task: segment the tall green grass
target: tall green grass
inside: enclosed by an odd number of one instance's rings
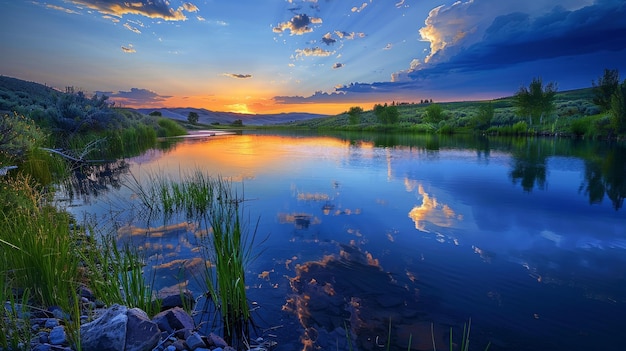
[[[77,231],[72,229],[73,221],[68,214],[50,205],[49,200],[30,176],[19,175],[15,178],[3,179],[1,183],[0,194],[7,201],[0,211],[0,264],[0,280],[0,296],[3,304],[2,329],[12,331],[2,336],[0,343],[14,346],[29,337],[27,312],[38,309],[44,310],[53,307],[62,310],[70,341],[77,342],[80,319],[77,292],[79,272],[75,236]]]
[[[153,210],[162,212],[165,216],[166,220],[175,214],[183,214],[190,220],[197,221],[204,230],[200,236],[199,248],[206,263],[204,273],[201,280],[206,289],[223,324],[225,338],[229,343],[241,341],[249,335],[250,328],[253,324],[250,307],[246,295],[245,273],[247,264],[254,259],[253,252],[258,222],[254,228],[249,228],[250,221],[244,217],[243,197],[233,188],[232,183],[220,177],[214,178],[199,171],[182,176],[182,181],[174,181],[165,177],[157,176],[150,177],[151,188],[139,190],[145,205]]]
[[[137,307],[146,312],[150,317],[160,312],[160,300],[156,299],[155,278],[154,274],[149,278],[144,270],[145,260],[137,248],[133,247],[128,243],[118,243],[114,234],[101,234],[92,225],[90,229],[91,236],[85,238],[84,248],[81,252],[81,260],[85,268],[84,273],[87,283],[97,297],[107,305],[120,304],[133,308]]]

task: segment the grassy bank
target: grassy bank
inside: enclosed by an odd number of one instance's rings
[[[436,134],[478,134],[508,136],[548,135],[571,136],[599,139],[603,138],[616,137],[610,125],[610,117],[608,112],[601,113],[600,107],[593,103],[594,93],[593,88],[588,88],[556,93],[554,99],[554,110],[532,124],[529,118],[520,114],[516,106],[514,96],[487,101],[438,102],[410,103],[394,103],[387,107],[397,111],[397,116],[392,123],[382,118],[375,108],[349,111],[333,116],[262,127],[269,129],[290,129],[330,131],[334,130],[349,131]]]

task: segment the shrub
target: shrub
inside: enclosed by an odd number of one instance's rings
[[[158,118],[158,124],[160,128],[157,134],[160,137],[171,137],[183,135],[187,134],[186,130],[176,122],[170,119],[164,118]]]

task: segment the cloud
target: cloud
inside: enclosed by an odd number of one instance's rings
[[[407,69],[393,73],[390,82],[356,83],[336,88],[337,92],[351,92],[363,94],[395,91],[420,94],[434,92],[446,95],[451,88],[468,96],[475,96],[480,92],[513,91],[534,76],[543,76],[547,79],[557,81],[561,88],[580,88],[581,77],[587,77],[589,83],[607,67],[626,67],[626,2],[615,0],[564,0],[557,3],[535,0],[523,2],[491,0],[462,0],[449,5],[440,6],[431,10],[419,32],[423,40],[429,43],[429,50],[425,53],[419,53],[410,61]]]
[[[228,73],[224,73],[223,76],[226,76],[231,78],[242,79],[252,78],[252,75],[248,74],[242,74]]]
[[[368,5],[369,4],[364,2],[360,7],[352,7],[351,12],[359,13],[360,12],[365,9]]]
[[[159,18],[168,21],[179,21],[187,19],[183,11],[195,12],[199,9],[194,5],[190,3],[184,3],[182,6],[175,10],[169,7],[169,2],[165,0],[136,0],[132,1],[124,0],[70,0],[75,4],[85,6],[104,14],[119,17],[126,15],[139,15],[151,18]]]
[[[329,32],[322,37],[322,42],[328,45],[334,44],[337,40],[332,38],[332,34]]]
[[[342,68],[344,65],[344,64],[337,62],[339,63],[335,63],[333,66],[333,70],[334,69]]]
[[[365,33],[359,32],[360,33],[353,32],[347,33],[349,32],[341,31],[335,31],[335,34],[341,39],[351,40],[357,38],[363,38],[366,36]]]
[[[189,2],[185,3],[182,6],[183,9],[188,12],[198,12],[199,10],[197,6],[191,3],[187,3]]]
[[[347,94],[334,92],[332,93],[328,93],[321,91],[316,91],[313,95],[308,97],[298,96],[275,96],[273,99],[275,103],[280,104],[296,104],[309,103],[332,102],[336,102],[342,99]]]
[[[135,53],[136,51],[133,47],[132,43],[127,46],[121,46],[122,51],[126,53]]]
[[[64,12],[70,14],[79,14],[79,12],[69,9],[60,6],[48,4],[47,3],[46,7],[52,9]]]
[[[118,91],[117,93],[109,92],[96,92],[96,94],[103,94],[109,96],[113,101],[129,105],[148,105],[156,103],[162,102],[171,97],[172,96],[163,96],[156,93],[152,91],[147,89],[135,88],[131,88],[130,91]]]
[[[127,29],[137,34],[141,34],[141,32],[138,28],[134,27],[128,23],[126,23],[122,26]]]
[[[325,57],[330,56],[333,52],[317,47],[314,48],[296,49],[296,58],[300,58],[303,56],[314,56]]]
[[[316,24],[322,24],[322,18],[311,17],[305,14],[299,14],[294,16],[291,20],[281,23],[277,26],[273,28],[273,32],[278,33],[282,33],[289,29],[291,35],[300,35],[314,31],[309,25]]]

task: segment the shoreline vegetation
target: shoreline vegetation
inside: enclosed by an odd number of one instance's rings
[[[168,139],[208,128],[219,131],[278,130],[350,131],[384,133],[458,134],[508,136],[563,136],[624,142],[626,134],[626,80],[620,83],[618,71],[607,69],[591,88],[557,93],[556,83],[544,84],[540,78],[534,78],[528,87],[523,86],[513,96],[490,101],[441,103],[425,100],[415,103],[396,102],[377,104],[370,110],[355,106],[338,115],[263,126],[247,126],[242,118],[225,124],[208,121],[192,110],[183,121],[166,118],[157,110],[145,115],[131,109],[117,107],[104,95],[88,97],[71,87],[61,92],[42,85],[0,76],[0,227],[0,331],[0,350],[29,349],[33,337],[29,317],[57,310],[68,335],[67,348],[81,350],[81,327],[86,313],[78,292],[88,287],[106,307],[118,304],[142,309],[151,317],[161,310],[155,300],[154,277],[145,276],[145,260],[137,249],[114,239],[115,232],[99,233],[88,223],[80,223],[54,202],[55,191],[64,190],[72,196],[71,178],[93,160],[122,160],[154,147],[168,149]],[[253,237],[257,230],[242,213],[244,200],[226,181],[194,173],[179,183],[154,177],[147,188],[137,190],[137,194],[144,194],[144,204],[158,207],[165,215],[181,210],[191,219],[204,224],[204,232],[213,234],[202,244],[206,265],[203,280],[207,290],[205,295],[212,298],[216,327],[229,342],[241,346],[253,324],[245,292],[245,265],[254,255]]]

